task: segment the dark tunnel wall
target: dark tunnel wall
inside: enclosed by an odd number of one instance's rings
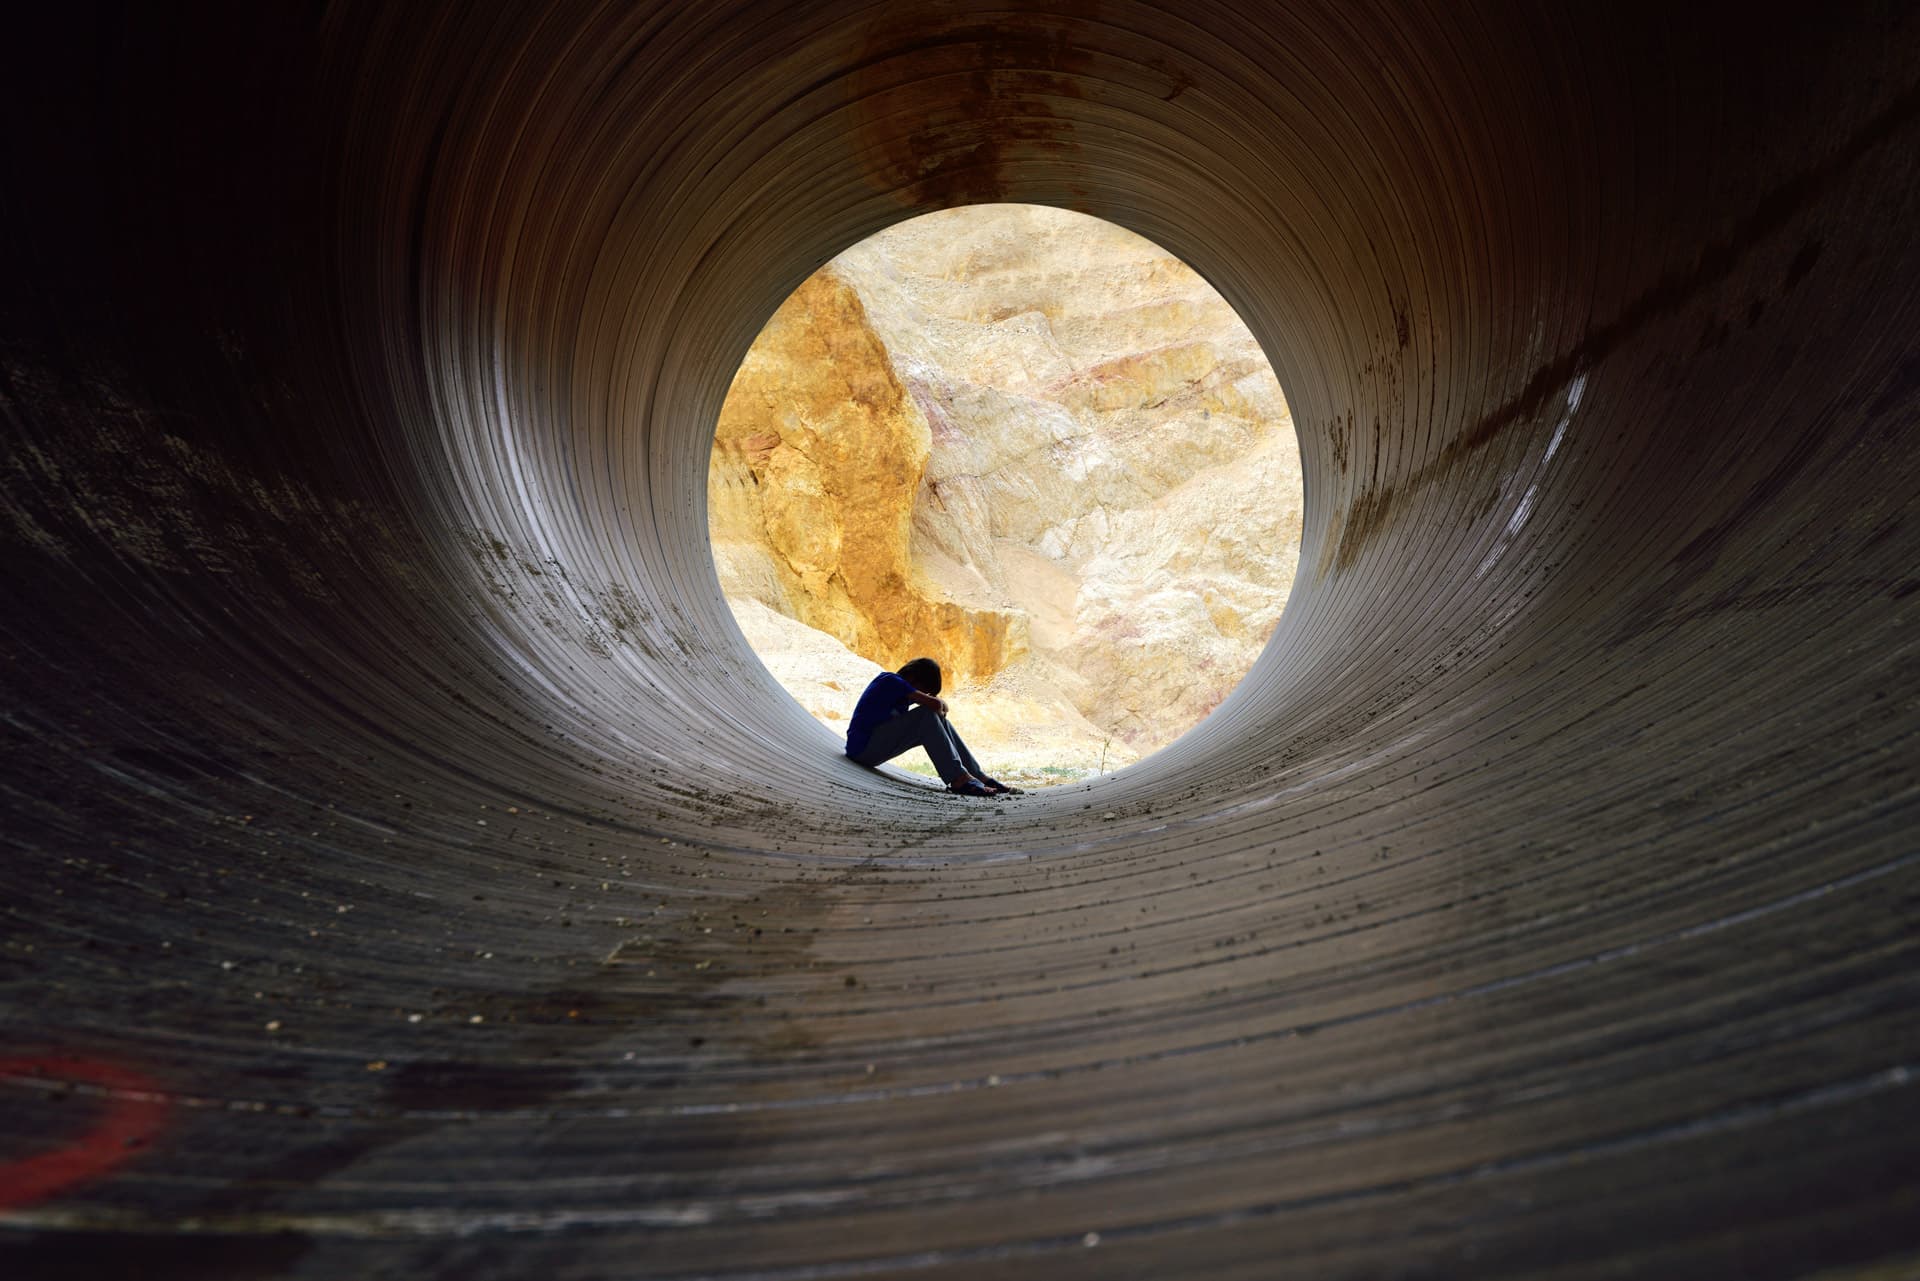
[[[1900,4],[1794,9],[1387,2],[599,6],[261,6],[185,15],[77,7],[28,19],[9,49],[4,226],[4,928],[0,941],[0,1259],[9,1275],[592,1277],[1895,1276],[1920,1268],[1916,1164],[1915,405],[1920,19]],[[856,769],[752,660],[719,597],[705,539],[704,460],[721,395],[760,322],[813,268],[863,236],[918,211],[993,199],[1061,204],[1123,223],[1177,252],[1217,285],[1266,344],[1300,424],[1308,506],[1300,583],[1270,646],[1242,688],[1188,737],[1117,776],[994,804],[941,795]]]

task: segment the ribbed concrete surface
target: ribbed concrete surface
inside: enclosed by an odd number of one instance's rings
[[[621,5],[239,6],[225,14],[55,12],[9,32],[4,209],[4,817],[0,819],[0,1270],[11,1276],[801,1277],[1897,1276],[1920,1269],[1916,572],[1920,341],[1920,20],[1911,6],[1536,5],[1519,0]],[[781,297],[839,248],[914,211],[986,199],[1069,204],[1154,237],[1214,280],[1266,343],[1296,412],[1309,482],[1303,577],[1271,646],[1240,693],[1173,749],[1100,784],[988,805],[918,791],[853,769],[745,653],[713,583],[702,511],[707,437],[735,362]]]

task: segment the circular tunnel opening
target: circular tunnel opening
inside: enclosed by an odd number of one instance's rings
[[[720,411],[707,482],[708,518],[720,586],[745,637],[782,686],[830,731],[844,736],[855,699],[875,672],[924,654],[943,666],[957,726],[998,778],[1025,788],[1086,779],[1131,764],[1188,732],[1244,678],[1282,611],[1298,559],[1302,483],[1291,418],[1265,353],[1232,308],[1194,270],[1148,240],[1100,219],[1039,205],[969,205],[900,222],[838,255],[787,298],[755,339]],[[917,752],[899,762],[914,773],[933,773]]]

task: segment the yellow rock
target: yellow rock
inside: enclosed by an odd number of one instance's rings
[[[710,525],[724,584],[732,592],[730,561],[751,561],[754,547],[770,550],[781,599],[767,601],[769,583],[745,592],[891,668],[918,654],[934,654],[959,678],[991,676],[1024,649],[1024,620],[1004,610],[955,601],[915,568],[910,551],[915,501],[925,475],[931,437],[925,415],[897,378],[886,348],[869,324],[859,294],[830,268],[811,277],[772,317],[734,380],[720,418],[710,470]]]

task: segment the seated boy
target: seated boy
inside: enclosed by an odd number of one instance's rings
[[[947,719],[947,704],[937,696],[943,683],[940,665],[928,658],[915,658],[895,672],[882,672],[874,678],[859,698],[848,728],[846,754],[862,765],[874,767],[917,746],[923,748],[949,790],[963,795],[988,796],[1020,792],[985,775]]]

